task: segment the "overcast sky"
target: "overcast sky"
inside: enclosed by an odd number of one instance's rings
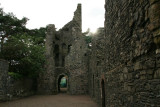
[[[93,32],[99,27],[103,27],[104,25],[104,4],[105,0],[0,0],[1,5],[0,6],[1,7],[3,8],[5,12],[13,12],[20,20],[22,17],[26,17],[30,19],[29,20],[27,24],[27,28],[33,29],[36,28],[44,27],[49,24],[55,24],[56,28],[59,29],[61,28],[70,21],[72,20],[74,12],[76,9],[78,3],[81,3],[82,5],[82,28],[83,32],[87,30],[87,28],[90,28]]]

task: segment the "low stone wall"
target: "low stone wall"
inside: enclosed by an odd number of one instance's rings
[[[36,87],[35,80],[29,79],[24,78],[19,80],[16,80],[8,75],[8,71],[9,65],[8,67],[8,62],[4,60],[0,60],[0,101],[3,101],[12,100],[16,98],[19,98],[28,96],[33,95],[36,89]]]
[[[7,83],[6,96],[5,100],[11,100],[24,97],[34,95],[36,90],[36,86],[33,80],[31,79],[25,78],[18,80],[16,80],[10,77],[8,77]]]
[[[7,85],[6,87],[8,73],[8,62],[4,60],[1,60],[0,58],[0,100],[1,100],[5,99],[6,95],[6,93]]]

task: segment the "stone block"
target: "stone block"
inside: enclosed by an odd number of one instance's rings
[[[132,90],[131,86],[127,86],[127,91],[129,92],[133,91]]]
[[[153,36],[155,37],[160,35],[160,28],[158,30],[157,28],[154,32],[153,30]]]
[[[147,70],[147,74],[148,74],[152,75],[154,71],[152,68],[151,70]]]
[[[120,78],[120,81],[123,81],[124,79],[123,74],[121,74],[119,78]]]
[[[127,83],[124,83],[123,87],[125,92],[126,91],[128,90],[128,86]]]
[[[128,73],[128,68],[126,67],[123,69],[123,73]]]
[[[160,68],[160,61],[159,56],[156,61],[156,64],[157,68]],[[159,52],[157,55],[160,54]],[[158,51],[160,51],[159,49]]]
[[[155,71],[154,76],[155,79],[160,79],[160,67],[159,69]]]
[[[147,21],[149,17],[148,16],[148,11],[146,9],[145,16],[145,21]]]
[[[140,78],[141,80],[145,80],[146,79],[146,75],[141,75]]]
[[[156,49],[156,54],[160,54],[160,49]],[[159,65],[158,67],[160,67]]]
[[[159,27],[160,25],[160,2],[159,2],[157,3],[156,3],[152,5],[151,6],[149,9],[149,15],[148,15],[151,23],[150,24],[148,27],[149,30],[153,30]]]
[[[153,76],[151,75],[147,75],[147,79],[149,80],[153,79]]]
[[[146,69],[144,70],[149,69],[155,68],[155,60],[146,60],[143,64],[143,69]]]
[[[160,16],[159,12],[160,14],[160,2],[157,3],[152,5],[151,6],[149,9],[149,17],[151,22],[154,21],[154,20],[159,18]]]
[[[128,101],[133,102],[133,96],[129,96],[128,99]]]
[[[133,79],[133,75],[134,74],[130,73],[128,75],[128,80],[132,80]]]
[[[135,79],[139,79],[140,78],[140,74],[139,73],[135,75]]]
[[[155,38],[154,36],[154,42],[160,49],[160,36],[156,36]]]
[[[142,63],[140,62],[136,62],[134,65],[134,69],[135,71],[138,70],[142,69]]]
[[[124,79],[127,80],[128,79],[128,75],[126,74],[124,74]]]
[[[149,0],[150,4],[152,4],[159,1],[160,0]]]
[[[141,76],[142,75],[145,75],[147,73],[145,72],[147,71],[144,70],[140,71]]]
[[[150,31],[152,31],[160,26],[160,19],[156,19],[158,20],[155,20],[152,22],[147,26]]]
[[[133,26],[134,21],[133,20],[132,18],[129,22],[129,27]]]

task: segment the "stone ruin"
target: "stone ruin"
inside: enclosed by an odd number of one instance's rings
[[[46,40],[46,59],[45,70],[40,76],[38,86],[38,94],[55,94],[59,93],[59,80],[66,75],[67,79],[67,93],[72,94],[88,94],[102,107],[160,107],[160,0],[105,0],[105,17],[104,28],[99,28],[98,31],[94,36],[92,40],[92,45],[91,49],[88,49],[82,31],[81,4],[78,4],[77,9],[74,14],[73,19],[61,29],[58,31],[55,30],[55,25],[48,25],[47,29]],[[0,75],[2,77],[4,75]]]
[[[44,94],[44,93],[49,94],[57,94],[59,91],[59,81],[63,76],[67,76],[68,78],[68,90],[67,92],[71,94],[87,94],[88,88],[88,78],[87,69],[88,71],[87,64],[87,58],[86,54],[87,50],[87,45],[86,47],[84,37],[82,34],[82,23],[81,8],[81,4],[78,4],[77,9],[74,13],[74,16],[72,20],[68,23],[61,29],[59,31],[55,31],[55,25],[48,25],[47,29],[46,42],[45,47],[46,45],[46,67],[45,65],[46,70],[45,72],[41,74],[40,83],[38,89],[40,90],[37,92]]]

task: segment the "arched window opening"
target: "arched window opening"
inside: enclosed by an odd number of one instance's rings
[[[59,55],[60,57],[59,50],[59,45],[55,45],[54,52],[55,56],[54,60],[55,58],[55,66],[58,67],[59,65]]]
[[[55,66],[58,67],[59,65],[59,53],[56,53],[55,58]]]
[[[72,45],[68,45],[68,53],[70,53],[70,50]]]
[[[62,56],[62,67],[66,66],[65,65],[65,56]]]

